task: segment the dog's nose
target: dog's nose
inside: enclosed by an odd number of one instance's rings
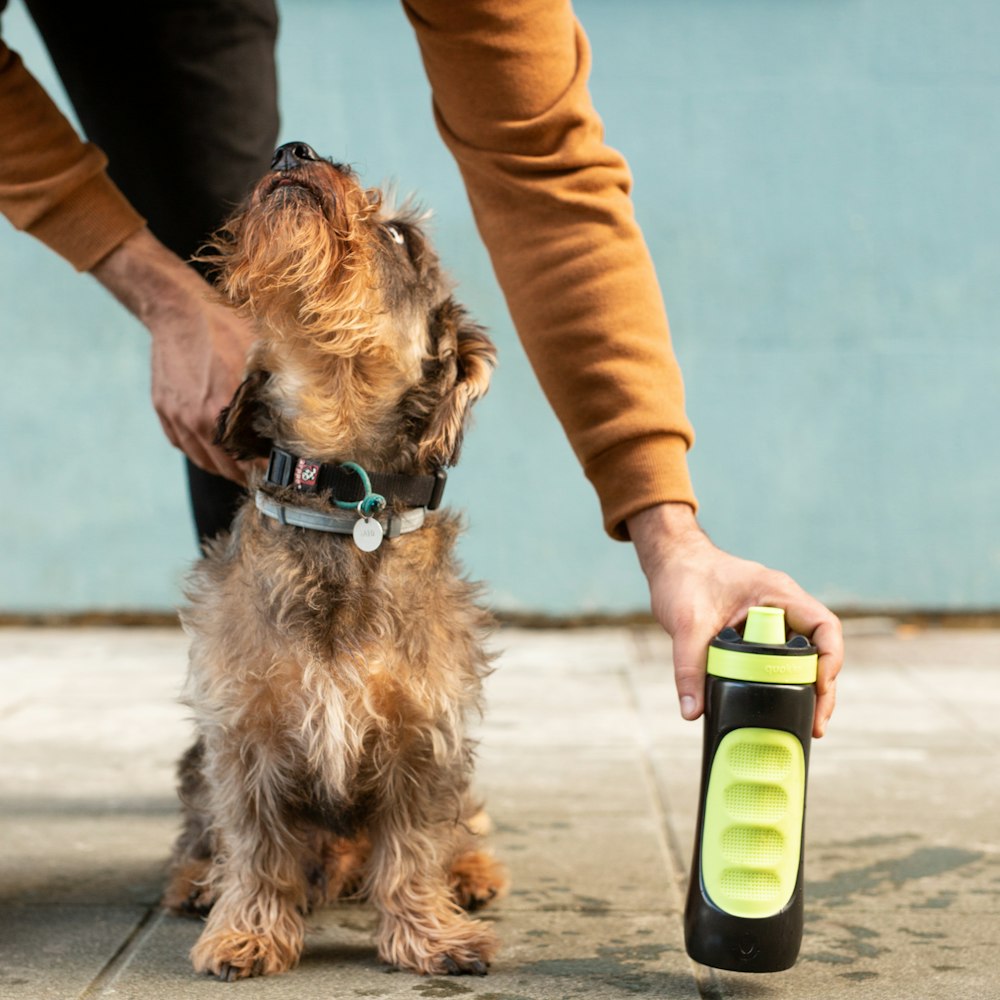
[[[284,171],[291,170],[308,162],[321,160],[320,156],[306,143],[299,141],[293,141],[279,146],[275,151],[271,165],[271,170]]]

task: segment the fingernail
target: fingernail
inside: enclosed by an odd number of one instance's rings
[[[685,719],[689,719],[694,716],[696,709],[696,701],[694,697],[689,695],[685,695],[680,699],[681,713]]]

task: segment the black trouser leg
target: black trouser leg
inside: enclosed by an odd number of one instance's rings
[[[234,516],[246,496],[246,490],[241,486],[227,479],[205,471],[186,458],[186,462],[191,508],[199,540],[201,544],[230,528]]]
[[[278,21],[273,0],[201,0],[197,3],[159,1],[152,3],[66,4],[58,0],[27,0],[27,5],[43,37],[87,137],[101,147],[109,157],[109,173],[162,242],[184,259],[191,257],[267,169],[277,141],[278,122],[274,52]],[[245,491],[227,480],[204,472],[188,462],[192,508],[200,540],[226,529]]]

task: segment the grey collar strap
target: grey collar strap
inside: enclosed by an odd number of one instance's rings
[[[282,524],[339,534],[353,535],[360,516],[357,512],[332,510],[328,513],[279,503],[261,490],[257,490],[255,500],[257,508],[265,515]],[[379,522],[386,537],[391,538],[418,529],[424,524],[426,512],[425,507],[415,507],[398,514],[373,518]]]

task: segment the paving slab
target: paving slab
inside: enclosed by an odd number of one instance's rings
[[[163,869],[177,824],[172,768],[190,733],[185,709],[176,702],[186,667],[186,639],[174,629],[0,629],[0,1000],[215,997],[234,992],[247,997],[477,997],[487,1000],[644,997],[667,998],[1000,998],[1000,788],[994,764],[1000,744],[1000,632],[902,630],[886,619],[850,633],[838,711],[827,738],[813,746],[807,817],[805,936],[796,969],[774,976],[742,976],[695,967],[682,950],[681,909],[696,814],[702,728],[678,717],[667,638],[655,629],[502,630],[494,640],[500,655],[487,687],[489,705],[481,725],[477,784],[495,821],[494,846],[513,874],[512,892],[489,912],[504,946],[486,979],[424,978],[385,969],[372,946],[373,912],[362,904],[344,904],[313,914],[302,964],[290,974],[231,987],[194,975],[187,958],[201,924],[165,915],[157,907]]]
[[[583,746],[563,748],[500,747],[492,740],[486,752],[479,754],[476,769],[476,788],[483,791],[486,806],[491,813],[508,815],[548,813],[556,801],[562,818],[602,814],[625,815],[647,814],[649,807],[649,790],[646,782],[644,756],[635,746],[622,748]]]
[[[683,948],[677,922],[663,915],[629,912],[606,914],[563,912],[537,912],[529,922],[498,910],[491,919],[503,941],[503,956],[485,978],[429,978],[393,971],[378,961],[371,940],[374,918],[368,908],[342,905],[321,911],[310,919],[306,947],[299,966],[290,973],[265,980],[248,980],[235,987],[241,997],[305,998],[337,996],[379,998],[482,998],[486,1000],[539,1000],[550,997],[627,998],[639,995],[690,998],[699,996]],[[186,957],[199,931],[194,921],[162,917],[145,940],[140,951],[98,995],[128,1000],[218,997],[227,987],[193,973]]]
[[[4,903],[0,912],[0,997],[21,1000],[61,1000],[87,996],[92,986],[99,981],[106,964],[133,936],[149,915],[149,908],[114,905],[84,905],[62,904],[40,906]]]

